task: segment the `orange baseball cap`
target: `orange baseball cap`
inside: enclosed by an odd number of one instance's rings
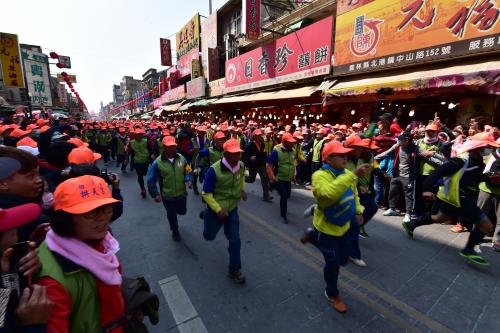
[[[88,143],[84,143],[81,139],[75,137],[71,138],[67,141],[73,144],[77,147],[79,147],[83,146],[88,147],[89,145]]]
[[[293,133],[293,137],[299,139],[303,140],[301,139],[303,139],[302,132],[300,131],[296,131]]]
[[[144,129],[145,128],[139,128],[135,130],[135,134],[144,134],[146,133]]]
[[[36,121],[36,125],[39,127],[43,126],[49,123],[50,121],[47,119],[39,119]]]
[[[253,131],[253,135],[256,136],[262,135],[262,131],[260,129],[256,129]]]
[[[284,142],[295,143],[297,142],[292,135],[293,134],[288,133],[284,133],[286,134],[283,134],[282,141]]]
[[[223,146],[224,152],[233,153],[239,153],[244,151],[242,150],[241,150],[239,141],[235,139],[229,139],[231,140],[226,141]]]
[[[220,129],[223,133],[224,132],[228,131],[228,126],[224,124],[220,127]]]
[[[40,133],[43,133],[50,129],[50,126],[44,125],[46,126],[42,126],[40,129]]]
[[[344,145],[344,146],[348,148],[351,147],[361,147],[365,148],[367,147],[366,145],[360,137],[356,135],[351,135],[345,140]]]
[[[214,139],[222,139],[226,137],[226,135],[222,132],[218,132],[214,135]]]
[[[198,132],[206,132],[207,130],[206,126],[199,126],[197,129]]]
[[[342,125],[340,125],[339,128],[341,130],[347,130],[347,126],[344,124]]]
[[[118,130],[119,133],[125,133],[125,128],[123,127],[119,127]]]
[[[36,128],[37,128],[39,127],[35,124],[29,124],[26,128],[26,129],[31,131],[32,130]]]
[[[162,140],[162,144],[165,146],[177,146],[177,144],[175,138],[171,136],[165,136]]]
[[[71,214],[81,214],[86,213],[104,205],[120,202],[118,200],[113,198],[110,190],[104,179],[96,176],[85,175],[83,176],[69,179],[60,184],[56,189],[54,193],[54,210],[62,210]]]
[[[20,140],[16,143],[16,147],[22,146],[26,146],[34,148],[37,148],[37,142],[30,138],[30,137],[26,137]]]
[[[437,125],[435,124],[430,124],[426,126],[425,131],[437,131],[439,130]]]
[[[327,158],[327,157],[333,154],[344,154],[348,153],[352,151],[352,149],[344,147],[341,142],[337,141],[332,141],[324,145],[322,153],[322,159],[324,162]]]
[[[75,148],[72,150],[68,156],[68,162],[71,164],[90,164],[94,163],[103,156],[99,153],[95,153],[90,149],[84,146],[80,146],[82,147]]]
[[[28,134],[31,133],[31,130],[27,131],[24,131],[18,128],[16,129],[14,129],[10,134],[11,137],[15,137],[18,138],[20,137]]]

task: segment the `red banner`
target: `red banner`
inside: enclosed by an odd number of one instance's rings
[[[243,0],[243,9],[245,22],[245,26],[246,38],[251,40],[255,40],[259,38],[261,29],[260,24],[260,18],[261,14],[260,12],[261,0]]]
[[[289,81],[293,81],[316,76],[326,75],[330,72],[332,51],[332,37],[333,17],[329,17],[261,47],[227,61],[225,65],[225,82],[226,92],[230,92],[277,84]]]
[[[172,66],[172,60],[171,43],[169,39],[160,38],[161,61],[161,66]]]

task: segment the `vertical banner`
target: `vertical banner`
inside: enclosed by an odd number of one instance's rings
[[[209,75],[216,69],[213,69],[214,65],[211,61],[210,54],[210,49],[217,49],[217,11],[214,11],[201,25],[201,36],[202,58],[202,74],[210,81],[213,76]],[[218,68],[216,71],[218,72]]]
[[[17,35],[14,34],[0,33],[0,61],[2,69],[3,75],[4,85],[10,87],[24,88],[24,82],[20,57]]]
[[[190,75],[191,63],[191,59],[199,59],[200,45],[200,23],[199,14],[197,13],[176,35],[177,64],[181,78]]]
[[[260,0],[243,0],[242,5],[243,5],[242,12],[242,16],[244,20],[242,26],[244,30],[243,33],[246,34],[246,38],[252,40],[256,40],[259,38],[261,30],[261,22],[260,18],[261,14],[260,12],[261,2]]]
[[[63,106],[67,104],[68,100],[67,99],[67,95],[66,91],[65,86],[64,84],[58,84],[58,88],[57,91],[59,99],[60,102]]]
[[[48,69],[48,59],[45,54],[29,50],[22,50],[22,56],[28,90],[31,94],[32,105],[37,106],[53,106],[50,86],[50,81]]]
[[[160,38],[160,42],[161,60],[161,65],[164,66],[172,66],[172,58],[171,47],[171,43],[169,39]]]
[[[199,59],[192,59],[191,62],[191,80],[195,79],[201,76],[201,68]]]

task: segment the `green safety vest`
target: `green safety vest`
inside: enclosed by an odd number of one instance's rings
[[[125,155],[125,144],[123,140],[118,136],[117,139],[117,155]],[[123,139],[126,140],[126,139],[127,138]]]
[[[86,130],[83,136],[85,142],[90,142],[93,138],[93,132],[89,130]]]
[[[479,186],[480,190],[487,193],[492,194],[496,196],[500,196],[500,186],[490,184],[485,182],[481,182]],[[492,155],[491,154],[486,164],[488,164],[489,163],[491,159],[496,158]]]
[[[156,159],[158,167],[161,173],[162,177],[162,195],[167,198],[172,198],[183,197],[187,195],[187,192],[185,184],[185,172],[186,162],[183,156],[178,153],[172,164],[169,160],[163,160],[161,156]]]
[[[272,139],[268,141],[265,138],[264,141],[264,152],[269,155],[273,149],[274,147],[274,140]]]
[[[222,171],[222,162],[220,159],[211,166],[214,170],[216,175],[216,181],[214,193],[213,192],[214,198],[225,211],[229,213],[236,208],[240,200],[243,189],[243,183],[245,170],[244,165],[240,160],[240,169],[238,173],[234,174],[231,171]]]
[[[141,141],[133,140],[129,143],[131,147],[134,152],[134,162],[140,164],[147,163],[149,159],[149,153],[147,139],[143,138]]]
[[[278,162],[277,166],[278,170],[277,179],[280,181],[290,182],[294,178],[295,172],[295,167],[294,163],[295,159],[295,154],[293,150],[289,151],[285,151],[282,147],[276,149],[278,156]]]
[[[324,144],[325,139],[322,139],[318,141],[316,138],[313,147],[313,154],[312,161],[313,163],[317,163],[321,162],[321,150]]]
[[[347,161],[346,165],[346,169],[350,170],[352,173],[359,166],[366,163],[370,164],[370,170],[369,174],[365,177],[361,178],[358,178],[358,185],[360,185],[368,189],[370,185],[371,176],[373,171],[373,166],[374,162],[373,158],[369,161],[365,161],[361,159],[357,159],[356,161],[349,159]]]
[[[103,133],[98,133],[96,137],[96,141],[99,146],[107,146],[111,140],[112,138],[111,134],[109,133],[101,134]]]
[[[420,171],[421,175],[430,175],[436,168],[436,167],[429,163],[423,160],[420,164]],[[439,148],[437,144],[427,144],[422,140],[420,140],[418,144],[419,147],[428,151],[437,152]]]
[[[221,160],[223,156],[223,151],[220,151],[212,147],[210,147],[209,150],[209,164],[210,166],[215,163]]]
[[[461,178],[467,169],[469,162],[469,158],[467,153],[460,158],[463,158],[465,163],[463,167],[454,174],[450,176],[444,177],[444,185],[440,186],[438,191],[437,196],[440,200],[459,208],[461,207],[460,200],[460,190],[459,186]]]
[[[100,317],[100,310],[99,295],[95,278],[91,273],[82,268],[69,272],[64,272],[62,268],[54,255],[48,248],[45,242],[40,245],[38,255],[42,264],[41,270],[35,277],[35,281],[43,277],[50,277],[62,285],[69,295],[71,299],[71,312],[69,316],[69,332],[74,333],[102,332]]]

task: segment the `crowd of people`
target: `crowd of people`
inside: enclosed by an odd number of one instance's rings
[[[453,224],[452,232],[471,231],[467,243],[459,254],[475,265],[490,265],[475,248],[487,237],[491,237],[494,251],[500,251],[499,199],[500,195],[500,130],[489,125],[480,125],[473,119],[466,125],[449,128],[436,117],[427,123],[401,127],[393,115],[387,112],[370,123],[364,118],[353,124],[312,124],[300,126],[237,120],[215,123],[207,120],[189,121],[174,119],[168,121],[120,120],[107,121],[75,120],[63,116],[33,119],[22,113],[3,120],[0,127],[0,241],[2,278],[0,282],[1,332],[52,332],[87,331],[123,332],[125,324],[143,327],[141,321],[145,314],[155,323],[154,300],[131,309],[121,287],[125,281],[118,258],[119,241],[113,237],[110,225],[122,215],[124,202],[150,197],[165,207],[173,241],[181,241],[178,218],[186,213],[188,192],[198,195],[207,208],[198,213],[203,222],[203,238],[213,241],[222,227],[229,244],[228,276],[237,284],[245,283],[241,261],[238,207],[240,200],[247,200],[246,185],[260,179],[263,203],[273,203],[274,195],[279,196],[279,220],[288,224],[288,202],[295,186],[311,189],[315,202],[303,212],[305,218],[313,216],[312,226],[305,230],[300,242],[313,244],[324,256],[325,295],[335,310],[344,313],[347,308],[340,297],[337,282],[340,267],[349,261],[361,267],[365,266],[359,242],[360,237],[368,237],[367,225],[380,208],[384,216],[400,216],[403,230],[410,239],[414,238],[419,227],[435,223]],[[138,187],[137,196],[130,195],[124,200],[120,190],[120,176],[107,170],[112,166],[122,173],[136,172]]]

